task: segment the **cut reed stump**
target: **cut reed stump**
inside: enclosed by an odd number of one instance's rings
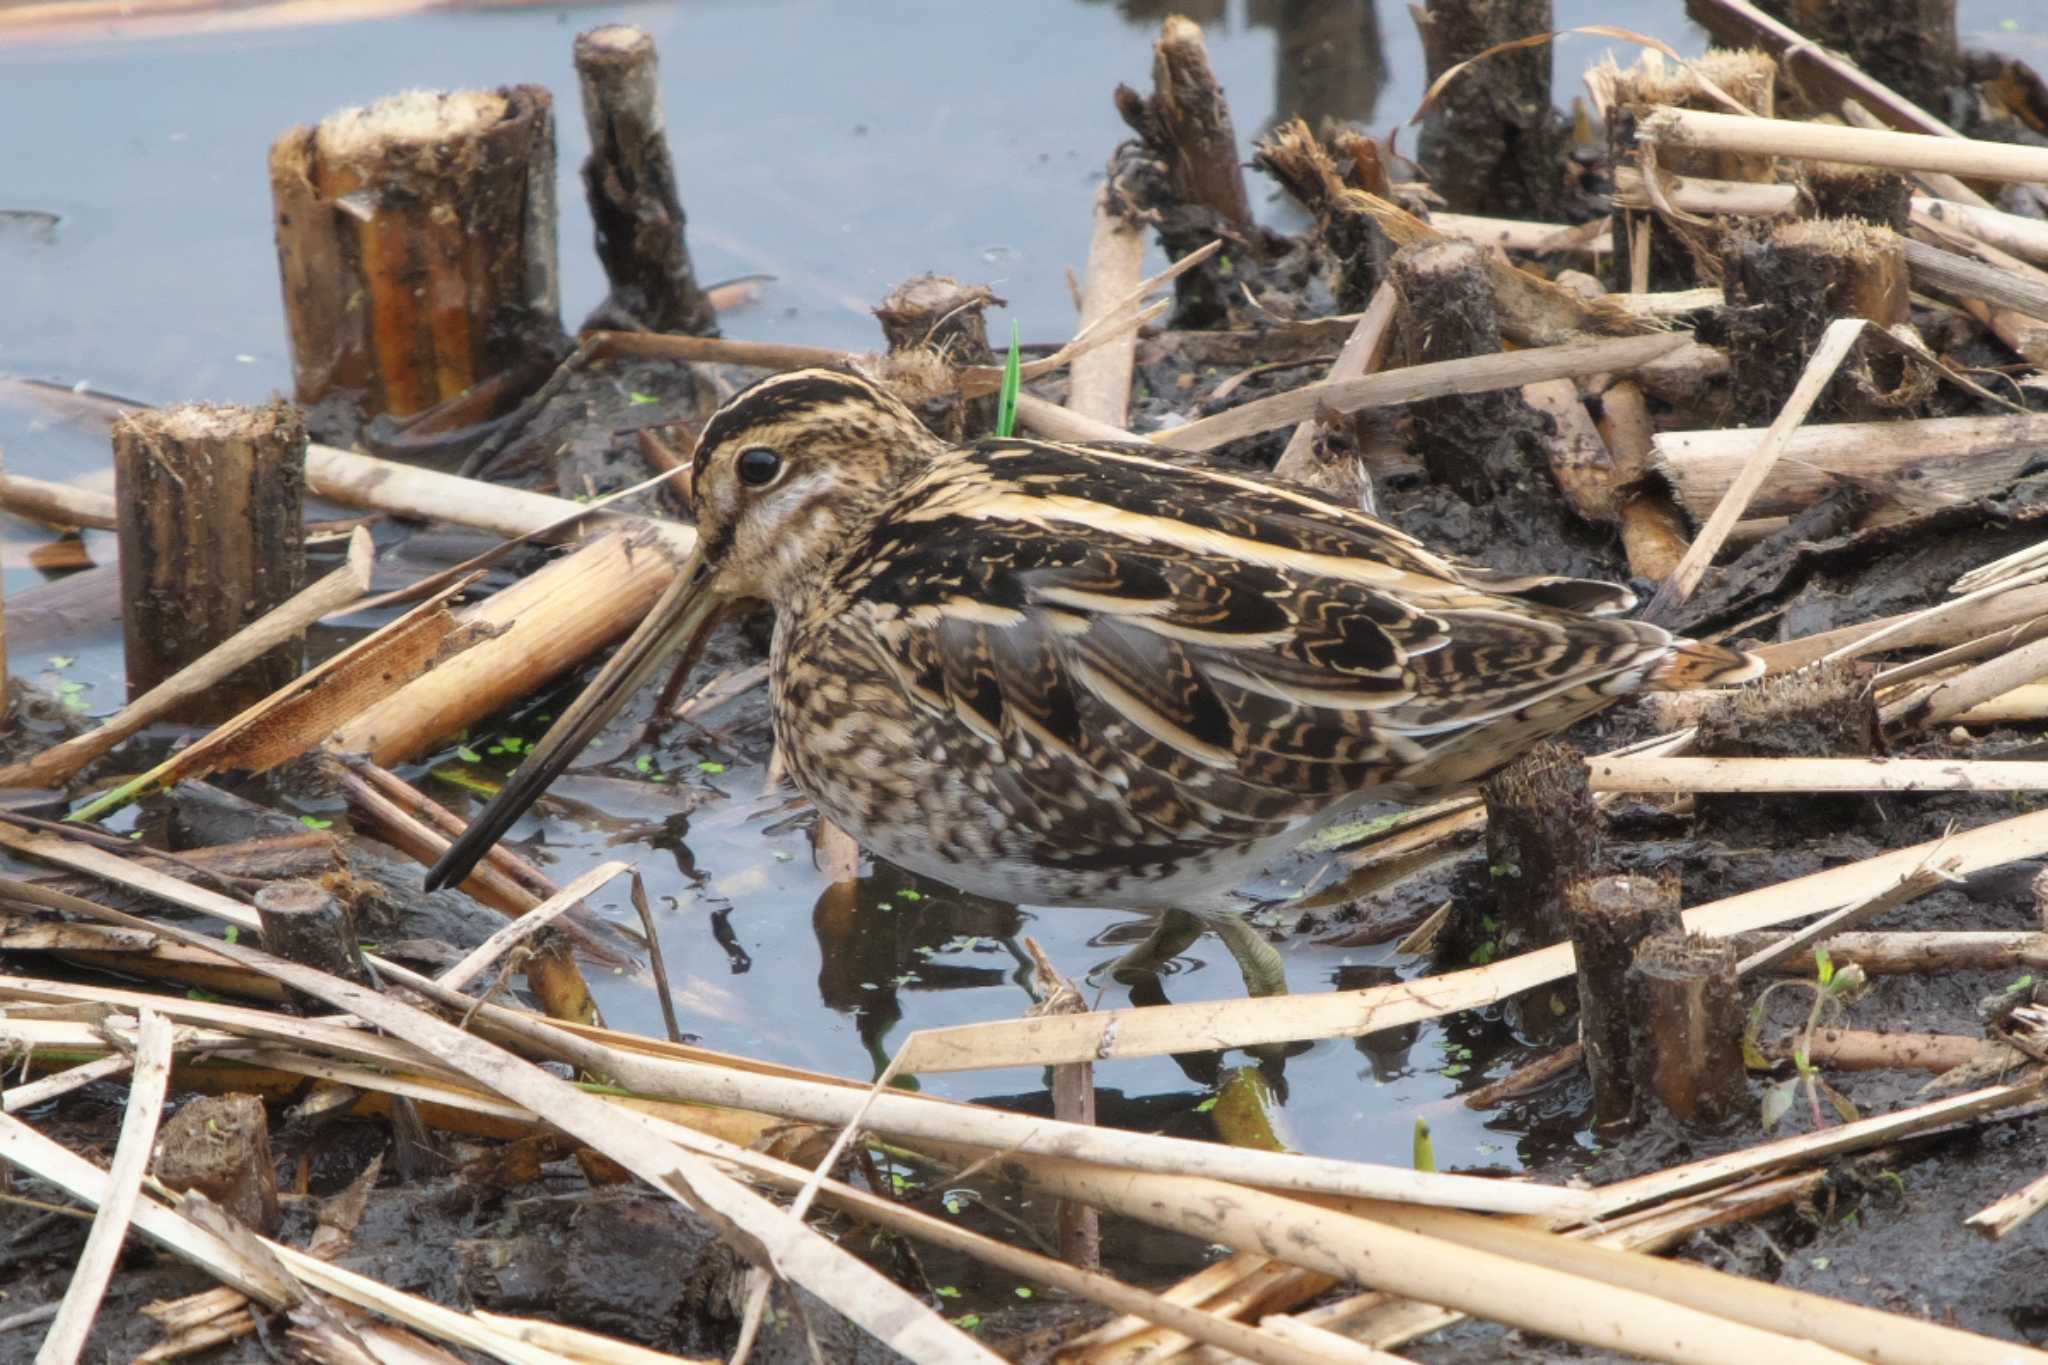
[[[1636,159],[1635,126],[1639,115],[1660,106],[1726,111],[1699,81],[1704,76],[1752,111],[1768,118],[1774,113],[1775,61],[1761,51],[1716,49],[1709,51],[1690,67],[1667,66],[1656,53],[1625,69],[1610,62],[1588,74],[1588,82],[1603,93],[1610,108],[1608,130],[1612,165],[1621,166]],[[1713,228],[1698,221],[1687,222],[1657,213],[1621,212],[1613,220],[1614,267],[1618,287],[1640,290],[1682,289],[1718,277]],[[1775,180],[1775,160],[1766,154],[1690,151],[1661,153],[1655,169],[1661,174],[1769,184]]]
[[[1429,169],[1431,183],[1454,211],[1553,221],[1564,218],[1564,178],[1557,173],[1567,130],[1553,107],[1550,48],[1539,46],[1497,53],[1461,73],[1441,91],[1426,117],[1419,144],[1420,161]],[[1417,17],[1429,80],[1433,82],[1451,67],[1497,45],[1550,32],[1555,28],[1551,0],[1431,0]]]
[[[913,278],[894,288],[874,311],[890,348],[888,375],[897,391],[909,399],[929,428],[955,444],[994,433],[998,398],[993,394],[967,400],[960,395],[954,376],[959,367],[994,365],[984,309],[1006,303],[985,285],[967,285],[947,275],[929,274]]]
[[[1884,168],[1845,162],[1814,161],[1799,165],[1802,218],[1854,220],[1904,235],[1909,225],[1914,188],[1904,175]]]
[[[1388,273],[1399,300],[1398,333],[1407,366],[1496,354],[1502,350],[1500,320],[1493,283],[1481,247],[1466,242],[1444,241],[1404,247],[1389,262]],[[1514,390],[1496,390],[1413,402],[1414,448],[1433,479],[1450,487],[1469,502],[1481,503],[1517,480],[1531,465],[1539,423]]]
[[[1144,206],[1157,213],[1161,245],[1170,259],[1177,260],[1221,236],[1244,251],[1258,251],[1262,240],[1255,223],[1238,154],[1234,123],[1224,93],[1211,68],[1200,26],[1179,14],[1167,17],[1154,50],[1153,92],[1149,97],[1121,84],[1113,95],[1119,114],[1139,138],[1144,154],[1158,164],[1151,177],[1163,171],[1164,185],[1139,197],[1157,200]],[[1230,282],[1214,261],[1176,278],[1173,326],[1184,329],[1218,326],[1228,318]],[[1139,187],[1145,178],[1124,176],[1112,171],[1112,178]]]
[[[1814,44],[1842,52],[1870,76],[1936,116],[1949,119],[1949,101],[1963,81],[1956,0],[1763,0],[1760,8],[1775,15]]]
[[[1740,422],[1764,426],[1777,416],[1797,384],[1808,358],[1831,322],[1842,317],[1862,317],[1886,329],[1909,320],[1910,284],[1904,240],[1887,229],[1849,220],[1805,220],[1773,226],[1744,223],[1726,233],[1721,243],[1731,380]],[[1845,366],[1816,405],[1813,420],[1854,420],[1877,416],[1884,408],[1878,396],[1861,391]],[[1888,391],[1904,380],[1899,361],[1885,356],[1872,364],[1875,379]]]
[[[1353,313],[1365,310],[1384,273],[1385,262],[1398,247],[1366,205],[1361,190],[1387,198],[1392,190],[1371,140],[1352,134],[1340,135],[1343,149],[1351,153],[1351,175],[1340,175],[1335,160],[1300,118],[1278,127],[1256,146],[1253,163],[1273,178],[1317,220],[1317,236],[1333,267],[1332,285],[1339,313]]]
[[[1701,757],[1869,757],[1883,752],[1880,722],[1866,665],[1839,659],[1764,679],[1753,686],[1717,694],[1698,721],[1694,752]],[[1693,798],[1700,823],[1732,834],[1744,829],[1769,829],[1775,832],[1816,820],[1831,822],[1852,818],[1864,810],[1867,798],[1859,794],[1721,794],[1701,792]]]
[[[1633,1053],[1636,1026],[1629,991],[1629,976],[1638,946],[1652,936],[1681,930],[1677,874],[1667,869],[1652,873],[1601,877],[1571,885],[1565,895],[1566,922],[1575,953],[1581,1037],[1594,1091],[1594,1123],[1601,1125],[1625,1121],[1636,1111]]]
[[[263,1100],[247,1093],[219,1096],[202,1096],[183,1106],[165,1122],[157,1140],[152,1166],[154,1175],[175,1192],[197,1190],[242,1224],[265,1236],[275,1235],[280,1221],[280,1204]]]
[[[301,590],[305,584],[303,510],[307,433],[298,412],[282,402],[259,408],[190,404],[128,414],[112,427],[128,697],[132,701]],[[288,640],[234,672],[209,691],[171,709],[168,718],[198,725],[223,721],[295,678],[302,665],[303,639]]]
[[[410,416],[492,380],[549,367],[566,346],[559,321],[554,136],[550,94],[536,85],[444,94],[413,92],[333,115],[315,127],[295,126],[269,152],[273,208],[297,400],[312,409],[316,430],[346,437],[373,415]]]
[[[362,985],[371,984],[351,913],[345,901],[318,880],[290,879],[268,883],[253,898],[261,924],[264,949],[274,955]],[[315,998],[287,992],[301,1014],[325,1013],[328,1007]]]
[[[1554,942],[1567,936],[1566,900],[1568,889],[1594,877],[1601,848],[1601,820],[1590,789],[1585,761],[1575,747],[1554,739],[1538,745],[1485,783],[1482,790],[1487,812],[1486,845],[1498,913],[1503,924],[1521,929],[1526,947]]]
[[[1655,934],[1637,947],[1629,976],[1629,1000],[1637,1031],[1630,1044],[1633,1079],[1639,1095],[1654,1099],[1682,1123],[1717,1124],[1750,1110],[1750,1100],[1741,1042],[1745,1022],[1733,949],[1726,941],[1678,931]]]
[[[607,25],[579,35],[573,49],[592,150],[581,171],[596,230],[596,247],[610,283],[610,293],[584,324],[584,330],[613,328],[717,335],[716,312],[696,280],[685,238],[686,217],[679,200],[671,151],[666,138],[654,42],[646,32],[628,25]]]
[[[1124,86],[1117,91],[1117,104],[1132,127],[1166,157],[1172,187],[1179,198],[1212,209],[1234,225],[1249,228],[1253,216],[1238,153],[1234,123],[1222,89],[1211,68],[1201,27],[1181,15],[1167,17],[1154,50],[1154,94],[1146,101]]]

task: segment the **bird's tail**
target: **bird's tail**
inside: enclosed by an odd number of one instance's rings
[[[1650,670],[1642,684],[1646,690],[1680,691],[1741,683],[1764,676],[1765,664],[1757,655],[1691,639],[1673,640],[1669,653]]]

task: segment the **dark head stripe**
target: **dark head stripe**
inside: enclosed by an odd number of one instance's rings
[[[737,394],[713,415],[700,434],[693,459],[692,480],[701,481],[711,453],[747,430],[788,417],[792,413],[819,405],[849,401],[874,402],[878,392],[872,384],[852,374],[812,368],[766,377]]]

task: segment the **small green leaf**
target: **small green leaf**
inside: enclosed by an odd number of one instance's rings
[[[48,660],[49,667],[54,670],[63,670],[73,665],[76,661],[75,656],[51,655]]]
[[[644,775],[653,773],[653,759],[651,755],[643,753],[636,758],[634,766],[637,771]]]
[[[898,890],[895,894],[900,899],[913,902],[923,900],[923,893],[911,888],[904,888]]]
[[[1034,1297],[1034,1292],[1030,1287],[1020,1285],[1015,1287],[1013,1291],[1016,1297],[1027,1299]]]
[[[233,946],[239,942],[240,926],[231,924],[226,927],[224,934],[225,943]]]
[[[629,391],[629,400],[632,405],[637,406],[658,404],[661,400],[658,396],[638,391]]]
[[[965,1205],[958,1196],[949,1195],[942,1201],[947,1213],[957,1216]]]
[[[721,762],[707,760],[699,762],[698,769],[704,774],[713,776],[723,774],[727,769],[727,765]]]
[[[504,753],[519,754],[525,752],[531,747],[525,740],[515,736],[506,736],[499,741]]]
[[[983,1320],[978,1314],[968,1313],[956,1317],[951,1320],[955,1325],[963,1330],[971,1332],[977,1330]]]
[[[480,762],[481,756],[472,748],[465,744],[456,747],[456,755],[461,761],[472,764]]]
[[[1015,435],[1018,396],[1021,386],[1020,327],[1013,319],[1012,337],[1005,364],[995,434],[1000,438],[1009,438]]]
[[[1814,950],[1818,981],[1825,988],[1834,978],[1834,968],[1830,956],[1824,947],[1816,946]]]
[[[299,817],[301,825],[313,830],[323,830],[331,828],[333,823],[332,819],[327,819],[310,815],[303,815]]]
[[[1426,1120],[1418,1117],[1415,1122],[1412,1144],[1412,1165],[1415,1170],[1433,1174],[1437,1169],[1430,1128]]]
[[[1795,1098],[1795,1082],[1789,1079],[1766,1088],[1761,1107],[1761,1123],[1766,1132],[1772,1131],[1790,1110]]]
[[[941,1298],[960,1298],[962,1292],[958,1287],[947,1285],[934,1288],[934,1293]],[[948,1201],[950,1205],[954,1201]]]
[[[1220,1097],[1216,1095],[1211,1095],[1199,1102],[1195,1107],[1195,1113],[1209,1113],[1217,1106]]]

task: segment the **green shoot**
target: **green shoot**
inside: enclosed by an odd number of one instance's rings
[[[1009,438],[1015,435],[1018,395],[1021,385],[1021,366],[1020,353],[1021,341],[1019,324],[1013,320],[1012,336],[1005,365],[996,426],[996,435],[1001,438]]]
[[[1412,1144],[1412,1165],[1415,1170],[1426,1173],[1435,1173],[1437,1168],[1431,1131],[1425,1119],[1418,1117],[1415,1122]]]

